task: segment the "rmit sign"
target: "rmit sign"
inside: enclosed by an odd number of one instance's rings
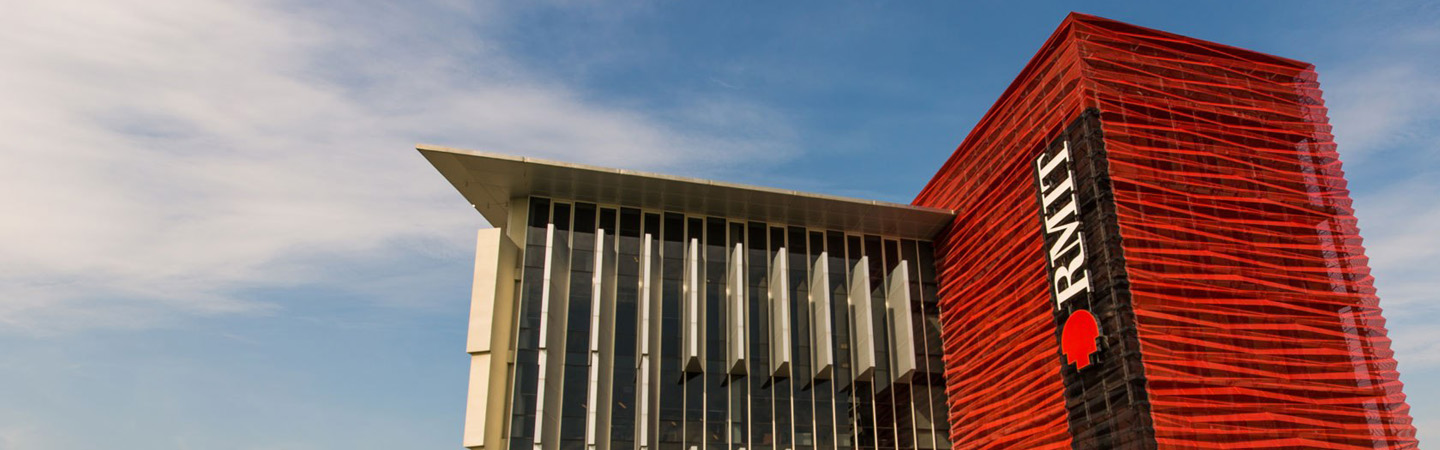
[[[1092,356],[1099,351],[1097,340],[1100,336],[1099,328],[1094,316],[1084,307],[1066,308],[1074,298],[1089,298],[1091,291],[1090,276],[1086,266],[1086,247],[1082,233],[1082,222],[1076,192],[1076,186],[1069,141],[1063,141],[1060,149],[1052,154],[1047,152],[1039,155],[1034,162],[1036,180],[1049,274],[1050,290],[1057,313],[1066,317],[1063,327],[1061,347],[1067,363],[1075,365],[1076,369],[1083,369],[1091,364]]]
[[[1033,175],[1043,254],[1047,269],[1043,280],[1049,293],[1060,362],[1058,370],[1062,382],[1072,443],[1074,449],[1154,449],[1153,428],[1150,423],[1145,380],[1134,316],[1124,251],[1107,149],[1098,110],[1086,110],[1037,154],[1030,169]]]

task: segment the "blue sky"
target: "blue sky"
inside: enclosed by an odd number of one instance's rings
[[[1423,2],[1359,3],[1320,2],[978,3],[819,2],[807,3],[348,2],[342,6],[301,2],[116,0],[9,4],[0,20],[0,202],[0,418],[0,449],[438,449],[459,447],[467,364],[464,348],[474,230],[487,225],[412,148],[421,142],[908,203],[1069,10],[1076,10],[1311,62],[1318,68],[1422,441],[1440,437],[1440,281],[1431,273],[1440,251],[1440,7]]]

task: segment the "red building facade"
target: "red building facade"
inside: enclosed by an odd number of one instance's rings
[[[1313,66],[1309,64],[1074,13],[1060,26],[914,201],[916,205],[956,210],[961,217],[935,239],[951,442],[958,448],[1414,448],[1417,444]]]

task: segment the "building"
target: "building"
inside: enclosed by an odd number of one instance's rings
[[[1081,14],[1071,14],[909,206],[423,146],[419,150],[497,228],[480,231],[470,335],[472,374],[464,445],[484,449],[599,449],[1088,448],[1413,448],[1417,445],[1312,65]]]

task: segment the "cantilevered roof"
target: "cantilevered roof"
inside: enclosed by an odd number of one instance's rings
[[[532,196],[701,215],[725,217],[731,220],[752,221],[929,240],[954,218],[955,212],[947,210],[682,177],[426,145],[420,145],[416,148],[492,225],[506,225],[512,199]]]

